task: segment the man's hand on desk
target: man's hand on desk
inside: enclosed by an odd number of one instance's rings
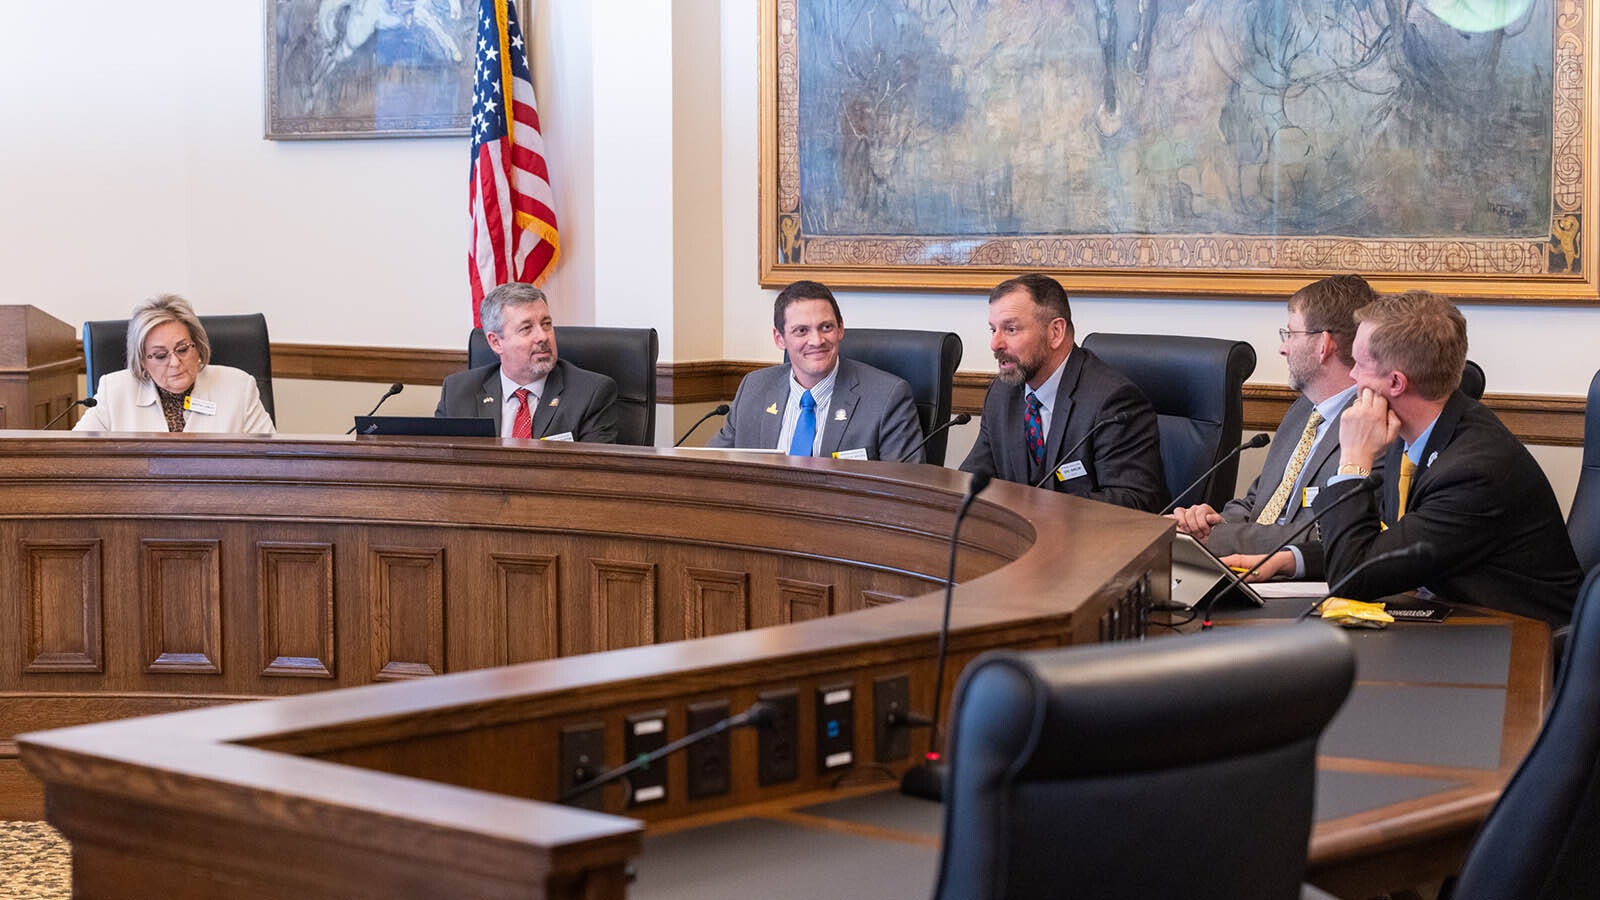
[[[1220,558],[1223,563],[1242,573],[1260,564],[1259,568],[1245,579],[1248,582],[1266,581],[1278,577],[1294,577],[1296,566],[1294,554],[1287,550],[1280,550],[1268,558],[1260,554],[1232,554]],[[1265,557],[1266,563],[1261,562]]]
[[[1168,516],[1176,521],[1178,531],[1189,535],[1203,543],[1208,537],[1212,527],[1223,522],[1224,518],[1206,503],[1193,506],[1176,508]]]

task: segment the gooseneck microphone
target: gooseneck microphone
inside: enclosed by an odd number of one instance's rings
[[[97,398],[89,397],[75,401],[71,403],[59,413],[48,421],[42,430],[48,430],[66,416],[75,408],[80,406],[86,409],[95,407],[98,403]]]
[[[1270,443],[1271,437],[1266,433],[1259,433],[1231,451],[1209,468],[1197,479],[1177,495],[1173,499],[1158,515],[1166,515],[1179,506],[1181,500],[1191,492],[1200,487],[1214,473],[1224,465],[1247,449],[1254,449],[1266,446]]]
[[[1235,574],[1230,567],[1227,571],[1231,587],[1212,594],[1197,615],[1202,618],[1201,630],[1210,630],[1213,626],[1210,614],[1218,599],[1230,590],[1235,589],[1263,566],[1271,557],[1287,548],[1319,522],[1324,515],[1355,497],[1367,494],[1379,488],[1383,482],[1380,474],[1369,474],[1363,478],[1353,490],[1335,500],[1325,508],[1316,512],[1277,547],[1244,572]]]
[[[640,755],[628,763],[605,772],[594,778],[575,785],[560,796],[557,802],[566,803],[641,769],[646,769],[655,762],[664,757],[728,730],[743,727],[769,728],[776,724],[779,714],[771,704],[764,702],[756,702],[744,712],[729,717],[650,752]]]
[[[730,412],[731,408],[728,404],[721,404],[703,416],[682,435],[673,445],[674,448],[678,447],[694,433],[702,423],[715,416],[725,416]]]
[[[366,416],[371,416],[375,414],[380,407],[391,397],[403,391],[403,384],[399,383],[393,383],[369,412]],[[353,425],[345,434],[350,434],[355,432],[356,426]]]
[[[935,437],[954,426],[969,424],[973,417],[966,413],[960,413],[941,425],[931,430],[927,436],[897,462],[909,462]]]
[[[1074,454],[1099,430],[1110,425],[1126,423],[1130,418],[1130,414],[1126,412],[1119,412],[1109,417],[1095,422],[1087,432],[1064,453],[1059,457],[1055,464],[1051,466],[1043,478],[1032,486],[1041,489],[1056,473],[1060,468]]]
[[[947,659],[948,643],[959,535],[963,523],[977,497],[990,483],[992,476],[986,473],[973,473],[952,528],[941,628],[938,637],[937,659],[934,702],[930,724],[929,748],[922,763],[908,768],[902,777],[900,789],[903,794],[936,801],[942,801],[946,769],[939,751],[939,723],[942,704],[942,688]],[[904,720],[907,724],[918,723],[919,717],[905,715]]]
[[[1423,560],[1425,566],[1433,560],[1435,553],[1435,546],[1429,541],[1419,541],[1413,544],[1391,550],[1365,560],[1353,568],[1329,588],[1328,593],[1313,603],[1298,619],[1303,620],[1313,615],[1327,599],[1339,596],[1341,591],[1358,575],[1373,567],[1398,560],[1415,559]]]

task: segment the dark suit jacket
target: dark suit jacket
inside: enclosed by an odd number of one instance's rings
[[[817,409],[822,438],[818,455],[827,456],[839,451],[865,449],[870,459],[899,461],[918,447],[912,462],[920,462],[923,434],[909,386],[902,378],[842,356],[839,360],[829,410]],[[742,380],[722,429],[707,442],[709,447],[776,449],[792,379],[789,365],[778,365],[752,372]]]
[[[1448,401],[1426,444],[1422,463],[1413,475],[1406,514],[1395,522],[1402,442],[1397,440],[1385,458],[1386,476],[1382,490],[1331,508],[1336,501],[1356,489],[1357,481],[1335,484],[1322,491],[1314,505],[1321,519],[1329,582],[1337,582],[1367,559],[1424,541],[1433,544],[1432,559],[1406,559],[1375,565],[1354,576],[1340,595],[1368,600],[1423,586],[1445,599],[1499,609],[1561,625],[1569,621],[1582,576],[1552,489],[1533,457],[1488,409],[1457,391]]]
[[[1148,400],[1132,383],[1082,347],[1074,346],[1066,362],[1056,397],[1046,448],[1044,467],[1034,468],[1027,451],[1024,430],[1025,385],[1008,385],[995,379],[986,395],[977,442],[960,467],[962,471],[987,473],[1003,480],[1032,485],[1052,471],[1051,465],[1080,460],[1087,471],[1083,476],[1062,481],[1051,475],[1046,485],[1055,490],[1140,510],[1159,511],[1169,498],[1160,456],[1158,419]],[[1127,423],[1102,427],[1065,461],[1061,456],[1087,435],[1094,424],[1122,412],[1129,414]]]
[[[1291,497],[1287,508],[1288,516],[1283,524],[1256,525],[1255,518],[1280,484],[1314,405],[1302,395],[1290,408],[1281,422],[1260,473],[1244,497],[1231,500],[1220,512],[1226,521],[1214,527],[1205,544],[1218,556],[1236,553],[1263,554],[1276,550],[1315,515],[1313,509],[1302,505],[1299,496]],[[1340,415],[1335,415],[1306,465],[1302,485],[1324,488],[1328,479],[1336,475],[1340,459],[1338,433]],[[1299,548],[1306,567],[1304,577],[1308,580],[1324,580],[1325,569],[1319,528],[1314,526],[1306,535],[1296,539],[1294,546]],[[1382,472],[1382,460],[1376,464],[1375,472]]]
[[[538,438],[570,432],[576,442],[615,443],[618,432],[617,416],[613,405],[618,393],[614,379],[576,367],[559,358],[547,379],[538,407],[533,411],[532,436]],[[504,400],[500,378],[500,365],[496,363],[447,376],[444,382],[435,416],[493,418],[499,429]]]

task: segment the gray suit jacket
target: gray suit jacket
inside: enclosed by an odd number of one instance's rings
[[[841,356],[839,361],[829,410],[818,410],[822,435],[819,455],[864,448],[871,460],[899,461],[917,448],[912,462],[923,461],[919,444],[924,437],[909,386],[902,378]],[[721,430],[708,441],[707,447],[776,449],[792,379],[789,365],[778,365],[752,372],[742,380]]]
[[[576,442],[615,443],[618,432],[617,416],[613,405],[618,393],[615,382],[609,377],[584,370],[559,359],[546,380],[544,392],[533,415],[532,436],[538,438],[570,432]],[[504,400],[500,378],[500,365],[495,363],[451,375],[445,379],[435,415],[443,417],[478,417],[495,419],[497,430],[501,425],[501,412]]]
[[[996,379],[986,394],[978,439],[960,469],[967,472],[984,472],[1003,480],[1032,485],[1051,473],[1056,463],[1080,461],[1086,474],[1062,481],[1050,475],[1046,488],[1153,513],[1164,506],[1169,496],[1160,455],[1158,418],[1152,406],[1136,386],[1085,348],[1074,346],[1066,363],[1054,404],[1043,467],[1034,467],[1026,449],[1023,419],[1025,385],[1008,385]],[[1104,426],[1085,440],[1093,426],[1120,413],[1128,414],[1126,423]],[[1085,442],[1067,460],[1061,457],[1081,440]]]
[[[1314,405],[1303,394],[1290,408],[1281,422],[1262,469],[1244,497],[1231,500],[1220,512],[1226,521],[1214,527],[1205,544],[1218,556],[1236,553],[1261,554],[1276,550],[1313,516],[1313,509],[1302,504],[1300,496],[1291,497],[1286,507],[1288,515],[1283,524],[1263,525],[1255,524],[1255,518],[1280,484]],[[1302,484],[1322,488],[1337,472],[1340,457],[1338,434],[1340,416],[1336,415],[1308,460]],[[1306,569],[1304,576],[1307,580],[1321,580],[1326,577],[1319,529],[1315,527],[1292,544],[1300,550]],[[1382,472],[1382,460],[1375,464],[1375,471]]]

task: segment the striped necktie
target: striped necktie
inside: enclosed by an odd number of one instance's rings
[[[1260,524],[1276,524],[1281,517],[1288,501],[1310,455],[1315,441],[1318,429],[1324,420],[1319,410],[1313,409],[1287,467],[1282,480],[1261,511],[1256,521]]]
[[[513,392],[513,396],[518,402],[518,407],[514,415],[512,426],[512,438],[530,439],[532,435],[530,392],[525,388],[518,388]]]

